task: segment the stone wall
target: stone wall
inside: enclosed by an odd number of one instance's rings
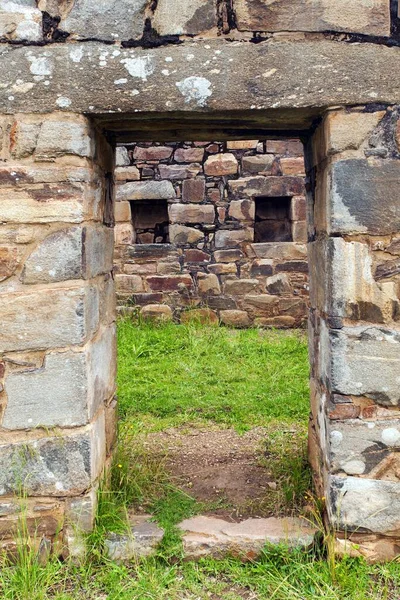
[[[115,295],[112,275],[113,232],[104,219],[107,195],[104,173],[113,167],[112,151],[83,116],[54,114],[50,117],[27,115],[2,118],[0,130],[1,165],[0,170],[1,219],[0,236],[0,314],[1,324],[0,385],[0,547],[13,548],[21,506],[26,505],[27,530],[45,545],[56,541],[58,550],[74,547],[76,527],[86,531],[91,528],[96,504],[96,488],[115,439]]]
[[[117,293],[120,305],[142,307],[140,313],[186,320],[190,317],[219,320],[228,325],[292,327],[304,325],[307,317],[308,284],[307,279],[307,234],[303,144],[297,139],[277,140],[268,139],[218,142],[168,143],[161,144],[143,143],[119,147],[117,151],[116,188],[115,264]]]

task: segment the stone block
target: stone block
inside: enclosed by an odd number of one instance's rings
[[[30,255],[26,261],[21,276],[21,281],[26,284],[48,283],[83,278],[90,278],[112,270],[113,243],[113,233],[111,229],[103,227],[74,227],[56,231],[45,238]]]
[[[193,281],[190,275],[167,275],[163,276],[159,275],[146,277],[146,280],[151,290],[156,292],[159,291],[171,292],[172,291],[184,291],[189,292],[193,287]]]
[[[89,533],[92,531],[96,514],[97,502],[97,497],[96,490],[94,489],[87,494],[81,497],[66,500],[65,514],[66,520],[68,524],[80,532]]]
[[[201,231],[192,227],[187,227],[183,225],[171,224],[169,228],[169,235],[171,243],[178,245],[195,244],[199,242],[204,239],[204,233]]]
[[[229,263],[238,261],[243,258],[243,254],[240,250],[236,249],[230,250],[216,250],[214,253],[214,257],[217,263]]]
[[[215,274],[198,273],[197,277],[198,281],[198,290],[200,294],[220,294],[221,292],[220,286],[218,278]]]
[[[188,324],[192,323],[206,325],[218,325],[219,321],[218,317],[214,311],[208,308],[201,308],[199,309],[192,309],[182,312],[181,317],[181,323]]]
[[[257,259],[252,262],[250,272],[252,276],[265,276],[272,275],[273,271],[273,259]]]
[[[337,162],[332,165],[330,175],[332,190],[330,196],[330,219],[327,225],[329,232],[346,234],[355,233],[368,233],[374,235],[384,235],[398,232],[400,228],[400,205],[392,200],[397,197],[400,174],[400,160],[382,160],[376,159],[372,162],[364,159],[350,159]]]
[[[384,406],[397,406],[400,401],[400,393],[398,383],[398,375],[400,363],[400,336],[398,332],[385,327],[363,325],[355,327],[344,327],[339,330],[331,330],[329,334],[330,358],[330,381],[331,391],[345,395],[365,396]]]
[[[94,204],[94,199],[86,185],[82,183],[52,183],[8,189],[6,193],[2,192],[2,221],[12,223],[49,223],[60,222],[81,223],[86,217],[90,217],[95,209]]]
[[[139,169],[135,166],[122,166],[115,169],[115,177],[117,182],[126,181],[135,181],[140,180],[140,173]]]
[[[164,322],[167,321],[171,321],[173,316],[172,311],[170,307],[166,305],[154,304],[149,304],[141,308],[140,315],[146,320],[156,321],[160,321]]]
[[[181,265],[179,261],[174,260],[170,260],[166,261],[158,262],[156,270],[157,274],[169,274],[180,273],[181,271]]]
[[[254,230],[251,228],[243,228],[245,229],[233,230],[218,230],[215,234],[215,247],[219,249],[220,248],[234,248],[240,246],[244,242],[251,242],[254,238]]]
[[[176,195],[172,183],[169,181],[134,181],[118,186],[116,190],[116,197],[117,201],[130,200],[146,200],[169,199],[175,199]]]
[[[265,243],[251,244],[250,248],[251,250],[257,258],[272,259],[277,261],[296,260],[307,260],[307,246],[290,242],[275,242],[271,243]]]
[[[349,150],[357,150],[372,132],[384,115],[385,111],[367,112],[360,112],[332,111],[327,114],[323,123],[324,132],[323,139],[323,148],[315,149],[317,153],[321,153],[320,160],[326,156]]]
[[[217,27],[217,17],[216,6],[212,0],[193,0],[183,3],[179,0],[158,0],[157,7],[152,21],[152,25],[160,35],[195,35]]]
[[[244,156],[242,160],[242,167],[244,172],[252,174],[257,174],[263,172],[271,174],[272,167],[275,159],[273,155],[264,154],[266,155]]]
[[[285,157],[280,159],[280,164],[283,176],[305,176],[305,166],[303,157]]]
[[[204,164],[204,171],[206,175],[211,176],[216,176],[233,175],[238,172],[238,162],[234,154],[230,153],[224,153],[222,154],[217,154],[209,156]]]
[[[37,8],[35,0],[25,0],[22,2],[17,0],[11,1],[2,0],[0,3],[0,38],[17,42],[40,42],[42,39],[42,13]]]
[[[372,257],[367,244],[356,242],[347,242],[341,238],[329,238],[331,239],[314,242],[310,244],[310,264],[312,269],[310,295],[312,305],[328,315],[380,323],[392,320],[397,303],[395,291],[392,285],[383,286],[375,281],[372,272]]]
[[[214,207],[209,205],[189,204],[171,204],[169,207],[169,215],[171,223],[187,223],[210,224],[215,222],[215,211]]]
[[[299,177],[279,176],[272,176],[268,177],[260,176],[247,177],[229,181],[229,194],[234,199],[253,198],[257,196],[264,196],[277,197],[301,195],[304,191],[304,183],[303,179]]]
[[[200,173],[201,169],[201,165],[198,163],[193,163],[189,165],[167,165],[159,164],[159,171],[161,179],[175,180],[179,180],[191,178],[196,177]]]
[[[129,202],[127,201],[121,201],[115,203],[115,221],[118,222],[130,222],[132,217],[131,212],[131,206]]]
[[[296,319],[293,317],[285,315],[270,317],[260,317],[254,319],[254,326],[258,327],[275,328],[281,329],[289,328],[293,328],[296,323]]]
[[[97,39],[114,42],[124,40],[139,39],[143,32],[146,0],[109,0],[105,3],[92,0],[75,0],[71,7],[63,13],[59,27],[70,34],[72,39]],[[104,63],[111,59],[111,53],[106,52],[104,56]],[[74,59],[79,62],[78,58]]]
[[[126,222],[124,223],[116,223],[114,227],[114,234],[115,246],[126,245],[132,245],[135,239],[135,234],[134,229],[132,223]]]
[[[392,481],[380,481],[373,479],[362,478],[350,476],[344,477],[332,475],[329,479],[329,488],[327,496],[327,506],[329,513],[330,521],[335,528],[350,532],[371,532],[385,534],[391,536],[398,535],[400,531],[400,483]]]
[[[139,515],[135,520],[131,519],[131,525],[130,532],[126,534],[109,533],[104,542],[105,550],[108,559],[117,563],[132,562],[132,560],[136,560],[148,557],[155,553],[157,547],[164,535],[164,530],[160,528],[154,523],[150,521],[151,517],[147,515]]]
[[[175,248],[172,244],[146,244],[140,245],[136,244],[128,246],[127,245],[125,258],[129,261],[151,262],[151,261],[169,258],[178,258],[179,255]]]
[[[227,279],[224,284],[224,292],[231,295],[244,295],[259,290],[261,287],[260,282],[256,279]]]
[[[100,474],[104,464],[105,452],[104,414],[100,415],[91,425],[62,434],[42,436],[38,434],[37,438],[21,441],[3,442],[0,446],[0,495],[11,494],[20,494],[22,489],[28,496],[77,496],[86,492]]]
[[[189,249],[184,251],[184,259],[185,263],[200,263],[204,264],[209,262],[211,258],[211,256],[207,253],[201,250],[193,249]]]
[[[0,308],[0,316],[2,324],[2,331],[1,350],[10,351],[44,349],[62,347],[84,343],[97,327],[99,316],[99,302],[98,291],[92,285],[87,287],[47,289],[15,293],[5,293],[1,295]]]
[[[138,161],[157,161],[170,158],[172,154],[173,150],[171,147],[165,146],[154,146],[146,147],[136,146],[133,153],[133,158]]]
[[[204,156],[204,148],[199,148],[193,147],[195,148],[176,148],[174,155],[174,160],[179,163],[194,163],[192,162],[201,163]]]
[[[248,314],[246,311],[238,310],[221,310],[219,314],[221,322],[225,325],[228,326],[241,328],[242,327],[248,327],[250,324],[250,319]]]
[[[0,282],[6,279],[14,274],[16,269],[22,261],[24,253],[23,249],[18,246],[5,246],[0,246]]]
[[[304,148],[302,142],[297,139],[288,139],[284,140],[281,139],[277,140],[266,140],[266,151],[269,153],[275,154],[283,156],[285,155],[296,156],[303,156],[304,152]]]
[[[283,273],[281,273],[267,278],[266,283],[266,288],[269,293],[275,295],[290,294],[292,292],[288,276]]]
[[[255,217],[255,202],[252,200],[232,200],[229,205],[229,217],[236,219],[240,221],[254,221]]]
[[[304,520],[293,518],[277,518],[273,517],[261,519],[250,519],[237,523],[233,523],[217,518],[205,516],[197,516],[190,519],[187,519],[178,525],[179,529],[183,532],[183,546],[186,559],[197,559],[205,557],[222,558],[226,556],[238,556],[243,560],[252,560],[261,554],[266,544],[284,544],[291,548],[307,548],[312,545],[316,531]]]
[[[11,141],[10,148],[11,154],[15,159],[25,158],[28,156],[32,155],[36,147],[41,125],[41,121],[36,120],[34,121],[25,119],[22,117],[14,122],[11,129]]]
[[[40,160],[53,159],[65,155],[74,155],[87,158],[92,156],[93,150],[91,141],[86,124],[83,120],[79,122],[66,120],[59,121],[55,120],[47,119],[42,124],[37,142],[35,154],[35,159]]]
[[[250,315],[255,316],[269,317],[274,316],[277,312],[279,297],[266,294],[260,294],[258,295],[250,294],[245,296],[244,301],[244,308],[248,311]]]
[[[307,208],[306,197],[293,197],[290,206],[290,221],[305,221],[307,217]]]
[[[115,160],[116,166],[117,168],[124,167],[128,167],[130,164],[130,157],[127,148],[124,146],[117,146],[115,150]]]
[[[116,290],[118,294],[130,294],[144,291],[144,288],[142,278],[138,275],[115,274],[115,278]]]
[[[185,179],[182,183],[182,198],[183,202],[202,202],[205,197],[205,180],[200,178],[195,178],[193,179]]]
[[[111,454],[117,440],[118,422],[118,404],[115,398],[105,407],[105,426],[106,448],[106,456],[109,456]]]
[[[216,263],[208,265],[208,272],[218,275],[225,274],[232,274],[236,275],[238,271],[237,265],[234,263]]]
[[[258,140],[236,140],[234,141],[228,141],[227,144],[227,149],[230,150],[251,150],[256,148],[258,143]]]
[[[311,7],[306,0],[273,0],[266,5],[253,0],[238,0],[235,5],[236,22],[239,31],[267,31],[271,32],[290,31],[304,31],[309,32],[328,31],[351,32],[369,35],[390,36],[390,15],[389,4],[384,0],[375,0],[367,5],[363,0],[353,0],[350,4],[344,0],[315,0]]]

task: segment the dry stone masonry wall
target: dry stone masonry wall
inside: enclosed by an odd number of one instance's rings
[[[45,544],[77,554],[83,549],[77,531],[91,529],[96,486],[111,452],[115,427],[114,377],[115,359],[112,260],[113,148],[118,143],[157,140],[170,149],[166,141],[248,139],[261,141],[280,135],[307,138],[306,177],[309,222],[311,382],[310,454],[320,494],[327,498],[327,522],[338,529],[338,548],[382,560],[400,554],[400,473],[397,462],[400,430],[398,387],[399,339],[398,315],[399,171],[400,41],[398,0],[203,0],[146,0],[97,2],[85,0],[0,0],[0,315],[2,326],[0,342],[1,425],[0,430],[0,532],[4,545],[11,545],[21,507],[17,494],[25,493],[29,528],[43,534]],[[131,294],[161,294],[175,312],[188,308],[178,290],[155,289],[159,280],[179,276],[186,287],[222,290],[208,297],[244,298],[253,292],[227,294],[228,277],[210,271],[211,264],[235,265],[237,278],[229,283],[242,289],[247,278],[264,284],[263,275],[242,276],[241,267],[271,258],[255,254],[224,262],[219,255],[257,246],[250,237],[252,219],[233,218],[232,207],[241,212],[242,202],[261,195],[258,183],[289,179],[291,175],[253,176],[257,184],[243,185],[244,176],[204,174],[206,185],[226,176],[227,206],[211,200],[184,202],[184,188],[200,178],[205,159],[173,164],[167,157],[158,164],[160,180],[128,180],[120,186],[141,186],[140,198],[122,197],[117,203],[150,199],[163,180],[170,236],[183,231],[183,248],[159,264],[175,265],[179,272],[148,275],[118,271],[146,289]],[[128,253],[146,246],[129,242],[119,258],[121,267],[154,262]],[[185,268],[185,252],[198,257],[202,251],[212,257],[200,270]],[[160,173],[198,163],[201,170],[172,181]],[[137,235],[153,234],[166,241],[165,225],[155,232],[146,224]],[[201,225],[190,222],[201,209]],[[217,209],[228,209],[223,223]],[[252,316],[249,307],[237,307]]]
[[[227,325],[244,327],[249,325],[287,327],[304,325],[307,317],[308,284],[306,206],[304,182],[304,155],[301,140],[254,140],[157,144],[147,143],[117,147],[116,188],[115,265],[117,295],[122,306],[141,307],[141,315],[161,318],[220,320]]]

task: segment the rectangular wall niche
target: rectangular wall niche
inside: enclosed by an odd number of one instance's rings
[[[131,209],[135,240],[136,244],[169,243],[169,228],[168,207],[167,200],[140,200],[131,202]]]
[[[291,197],[255,197],[255,215],[254,238],[254,243],[273,242],[288,242],[293,241],[292,232],[292,228],[290,218]]]

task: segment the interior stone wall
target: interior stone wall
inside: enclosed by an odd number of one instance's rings
[[[219,142],[178,142],[153,144],[144,142],[117,148],[115,248],[114,260],[116,286],[119,305],[145,316],[187,320],[191,318],[218,321],[231,326],[303,327],[307,319],[308,283],[306,205],[304,181],[304,149],[299,139],[277,140],[268,139]],[[279,197],[279,205],[290,198],[286,236],[279,240],[280,214],[276,210],[264,228],[269,237],[265,243],[254,243],[256,222],[256,201],[258,197],[267,198]],[[160,219],[168,225],[168,243],[155,243],[155,234],[143,230],[151,221],[134,224],[136,206],[142,206],[145,201],[144,214],[153,215],[153,207],[165,203]],[[276,236],[279,241],[268,241]]]

